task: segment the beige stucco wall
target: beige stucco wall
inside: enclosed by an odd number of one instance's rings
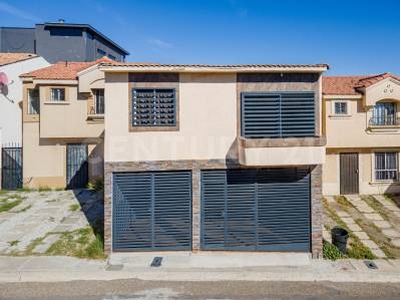
[[[35,187],[64,187],[66,182],[65,167],[66,149],[65,145],[55,144],[48,140],[39,138],[39,123],[24,123],[23,128],[23,166],[24,186],[32,188]]]
[[[400,193],[400,184],[391,182],[376,182],[374,179],[374,151],[378,151],[373,149],[347,149],[345,150],[329,150],[326,156],[326,162],[323,166],[323,195],[336,195],[340,194],[340,152],[357,152],[359,155],[359,194],[372,194],[395,193]],[[386,149],[389,151],[400,151],[400,149]]]
[[[179,131],[137,132],[129,132],[129,107],[130,93],[128,85],[128,74],[118,74],[106,73],[105,92],[105,161],[142,161],[192,159],[224,159],[235,141],[237,129],[236,79],[236,74],[180,74],[179,93]]]
[[[84,138],[99,137],[104,130],[104,126],[103,122],[92,122],[87,120],[88,110],[87,103],[87,99],[82,96],[82,94],[77,94],[77,86],[65,86],[66,90],[66,101],[62,102],[50,102],[50,86],[42,86],[40,89],[40,136],[43,138]]]
[[[104,89],[104,72],[100,71],[97,67],[93,67],[80,73],[78,81],[79,81],[78,87],[80,93],[87,93],[91,92],[91,89]]]
[[[375,147],[400,146],[400,128],[396,129],[390,129],[371,132],[368,128],[368,123],[372,115],[372,107],[365,108],[362,99],[344,100],[338,100],[341,101],[347,101],[350,109],[350,116],[333,116],[332,112],[333,108],[333,102],[336,100],[326,99],[324,102],[326,114],[326,124],[327,148],[360,148]]]
[[[23,128],[23,181],[25,187],[34,188],[44,187],[55,188],[65,188],[66,184],[66,143],[81,143],[85,141],[79,140],[47,139],[39,138],[39,123],[33,122],[31,123],[24,123]],[[103,178],[103,142],[97,143],[92,142],[88,144],[89,167],[88,165],[89,181]]]
[[[269,147],[251,148],[243,149],[240,159],[240,163],[247,166],[297,166],[302,165],[323,164],[325,161],[325,147],[321,146],[317,147],[309,146],[311,147]]]
[[[372,106],[378,101],[385,99],[400,99],[400,82],[391,78],[387,78],[367,88],[365,92],[365,104],[368,106]]]

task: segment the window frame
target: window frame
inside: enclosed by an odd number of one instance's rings
[[[50,102],[55,103],[62,103],[68,101],[66,100],[67,98],[67,91],[65,87],[50,87],[49,92],[50,96],[49,99],[50,97]],[[63,90],[64,92],[64,99],[56,100],[53,98],[53,90],[61,90],[59,91]]]
[[[376,102],[372,110],[372,125],[375,126],[392,126],[396,125],[397,121],[397,104],[394,102],[381,101],[383,102]],[[389,112],[389,106],[391,106],[391,112]],[[379,106],[381,106],[380,110]],[[384,107],[387,106],[386,108]]]
[[[40,92],[39,88],[28,88],[27,91],[27,115],[31,116],[40,115]],[[32,106],[32,101],[31,92],[32,92],[35,91],[37,92],[37,99],[32,99],[37,101],[37,108],[35,111],[33,104]],[[35,112],[32,112],[33,111]]]
[[[264,139],[309,138],[313,138],[317,137],[318,127],[317,123],[318,119],[316,111],[318,110],[317,103],[317,98],[314,91],[244,91],[240,93],[240,136],[245,139]],[[250,133],[251,129],[247,127],[251,126],[254,132],[254,127],[262,124],[255,124],[254,120],[247,118],[247,106],[250,110],[254,104],[250,102],[252,97],[257,98],[261,97],[266,99],[270,99],[272,104],[269,104],[269,111],[263,116],[257,118],[266,120],[270,117],[274,119],[269,123],[276,123],[262,126],[260,127],[271,126],[266,130],[270,133],[258,132]],[[289,115],[287,111],[293,111],[293,102],[303,101],[305,97],[309,102],[302,102],[303,107],[295,105],[296,113],[301,115],[302,119],[297,119],[294,123],[295,114]],[[296,131],[292,125],[302,121],[302,133]],[[307,110],[300,111],[305,105]],[[298,99],[290,97],[299,96]],[[256,114],[262,114],[258,112]]]
[[[332,101],[331,110],[331,116],[338,117],[347,117],[351,116],[350,105],[350,101],[346,100],[334,100]],[[339,104],[345,104],[346,108],[346,113],[337,113],[336,109],[336,105]]]
[[[129,132],[152,131],[179,131],[179,89],[177,84],[171,84],[167,85],[163,84],[156,85],[150,84],[151,85],[143,84],[131,84],[129,89],[130,93],[130,100],[128,104],[129,106]],[[168,125],[133,125],[133,112],[134,90],[174,90],[174,105],[175,109],[174,114],[174,124]]]
[[[375,182],[389,182],[398,181],[399,179],[399,153],[394,151],[381,151],[379,152],[374,152],[374,178]],[[395,163],[395,168],[388,168],[388,154],[390,154],[394,155]],[[383,154],[384,156],[384,168],[378,168],[378,157]],[[390,176],[390,172],[394,172],[395,176],[394,177]],[[378,173],[379,172],[383,175],[379,176],[378,177]],[[389,175],[384,175],[387,173]]]
[[[104,89],[94,89],[92,90],[93,94],[93,114],[91,111],[91,114],[96,115],[104,115],[105,111],[105,96]],[[99,112],[98,105],[98,94],[101,90],[102,94],[102,112]]]

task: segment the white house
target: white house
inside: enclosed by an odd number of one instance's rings
[[[18,75],[28,72],[48,66],[49,64],[45,59],[34,54],[24,53],[0,53],[0,128],[2,140],[0,142],[1,144],[5,145],[13,143],[21,144],[22,138],[22,116],[21,109],[19,104],[23,98],[22,83]]]

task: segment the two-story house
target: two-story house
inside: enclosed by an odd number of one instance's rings
[[[95,180],[103,177],[103,146],[104,124],[104,74],[96,68],[99,63],[112,61],[106,57],[93,62],[61,62],[20,76],[23,83],[23,177],[23,183],[25,187],[36,188],[41,187],[64,188],[74,188],[85,187],[89,180]]]
[[[101,63],[98,68],[105,73],[105,145],[104,149],[105,223],[105,248],[107,252],[183,250],[272,251],[295,251],[312,253],[315,258],[322,254],[321,200],[322,196],[322,165],[325,159],[325,139],[322,129],[322,74],[329,67],[323,64],[311,65],[184,65],[121,63]]]
[[[22,99],[22,84],[19,78],[21,74],[45,67],[50,65],[47,61],[41,57],[34,54],[26,53],[4,53],[0,52],[0,137],[0,144],[7,145],[12,144],[16,144],[20,145],[22,142],[22,133],[21,110],[19,104]]]
[[[386,73],[380,75],[368,76],[328,76],[323,78],[323,84],[324,132],[327,138],[327,150],[326,163],[324,167],[323,188],[324,194],[332,195],[339,194],[369,194],[396,193],[400,192],[399,177],[400,123],[400,111],[399,107],[400,95],[400,79],[392,74]]]

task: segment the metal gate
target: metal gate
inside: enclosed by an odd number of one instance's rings
[[[22,188],[23,182],[22,154],[22,147],[2,147],[2,170],[1,177],[2,189],[14,190],[15,189]]]
[[[359,164],[358,153],[340,153],[340,194],[359,194]]]
[[[70,189],[85,188],[88,182],[88,152],[87,145],[79,144],[68,144],[67,147],[67,188]]]
[[[279,251],[310,251],[310,179],[309,170],[301,169],[249,169],[245,170],[216,170],[202,171],[201,249],[206,250]]]
[[[191,172],[186,171],[172,172],[151,172],[129,173],[113,173],[113,251],[145,251],[168,250],[191,250],[192,238]]]

